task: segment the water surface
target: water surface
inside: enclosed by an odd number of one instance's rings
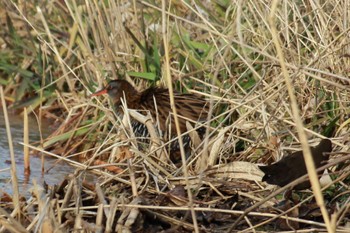
[[[42,167],[41,156],[31,154],[30,159],[30,168],[31,172],[28,177],[24,173],[23,146],[18,143],[23,141],[23,117],[9,112],[9,117],[16,163],[18,181],[20,194],[27,197],[30,195],[29,190],[33,185],[33,179],[36,179],[37,184],[42,185],[46,182],[49,185],[59,184],[63,180],[65,176],[74,172],[75,168],[62,161],[57,163],[56,159],[46,156],[44,160],[44,167],[47,172],[42,173]],[[11,194],[13,194],[11,174],[11,163],[9,147],[6,130],[6,126],[1,106],[0,113],[0,198],[4,192]],[[36,118],[30,115],[29,120],[29,131],[30,143],[40,141],[40,136],[39,129]],[[42,121],[42,132],[44,137],[48,135],[51,130],[48,122]]]

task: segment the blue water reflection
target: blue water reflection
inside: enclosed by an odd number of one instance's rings
[[[59,184],[63,180],[65,176],[74,172],[75,168],[62,161],[58,163],[56,159],[46,156],[44,166],[45,171],[50,170],[47,172],[42,173],[42,167],[41,156],[33,155],[30,156],[31,173],[29,177],[26,177],[24,173],[23,146],[18,143],[23,141],[23,117],[21,116],[9,113],[9,117],[11,126],[11,131],[16,162],[18,183],[19,184],[20,194],[24,196],[29,196],[30,194],[28,190],[32,187],[34,178],[39,185],[44,185],[44,181],[49,185]],[[3,192],[11,194],[13,193],[10,167],[11,167],[10,153],[8,143],[5,122],[1,106],[0,115],[0,195],[1,197]],[[29,117],[29,121],[30,143],[32,143],[40,140],[40,135],[38,125],[35,117]],[[44,123],[42,134],[43,132],[43,136],[47,136],[50,130],[48,122]]]

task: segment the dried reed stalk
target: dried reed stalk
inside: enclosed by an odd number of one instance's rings
[[[23,135],[23,141],[24,161],[24,173],[27,175],[31,174],[30,173],[30,164],[29,153],[29,149],[27,145],[29,144],[29,134],[28,121],[28,117],[27,108],[24,108],[23,117],[24,122]]]
[[[3,108],[4,118],[5,122],[8,141],[10,153],[11,165],[11,175],[13,191],[13,201],[14,207],[13,214],[17,214],[19,217],[20,211],[19,194],[18,181],[16,171],[16,163],[14,151],[10,125],[5,99],[3,88],[4,87],[0,86],[0,92],[1,100]]]

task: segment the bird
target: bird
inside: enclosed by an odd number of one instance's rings
[[[284,157],[280,160],[270,165],[264,166],[259,166],[260,170],[262,170],[265,174],[261,180],[270,184],[277,185],[282,187],[290,183],[303,175],[307,174],[307,170],[306,165],[304,160],[303,151],[298,151]],[[329,158],[329,154],[332,150],[332,142],[328,139],[322,139],[320,143],[315,147],[311,147],[311,152],[314,162],[316,169],[322,166]],[[291,189],[298,190],[302,190],[307,189],[311,187],[310,181],[308,180],[298,184]],[[323,171],[320,171],[319,174],[323,173]]]
[[[158,128],[164,133],[171,132],[168,134],[172,137],[175,137],[177,133],[173,116],[169,117],[172,112],[172,108],[170,102],[169,90],[167,88],[157,87],[151,87],[142,91],[136,90],[128,81],[121,79],[115,79],[117,80],[112,80],[102,89],[89,96],[91,97],[106,94],[110,97],[114,110],[118,114],[123,114],[122,107],[122,100],[125,97],[126,106],[130,109],[140,110],[140,113],[146,114],[146,110],[150,112],[152,117],[155,121],[157,118],[159,123]],[[199,122],[205,122],[208,115],[209,109],[208,102],[201,96],[187,93],[185,94],[174,91],[174,103],[179,116],[178,119],[179,120],[180,132],[182,133],[187,132],[186,121]],[[130,121],[136,137],[142,137],[144,138],[149,136],[147,128],[145,125],[135,120]],[[190,138],[187,133],[183,138],[184,147],[188,147],[190,142]],[[176,151],[180,149],[178,143],[176,142],[171,145],[171,152]],[[199,132],[203,132],[202,128]]]

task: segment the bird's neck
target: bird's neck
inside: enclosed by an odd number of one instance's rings
[[[123,91],[121,96],[115,97],[117,98],[112,98],[114,106],[116,111],[120,111],[122,106],[122,99],[126,104],[129,109],[139,109],[140,105],[141,94],[138,91],[134,89],[126,91],[125,92]]]

